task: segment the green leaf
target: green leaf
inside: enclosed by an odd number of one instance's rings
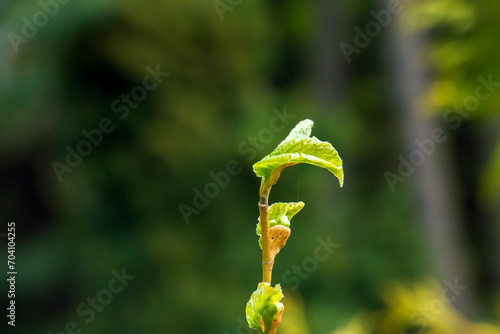
[[[275,203],[271,205],[268,209],[269,229],[277,225],[281,225],[286,227],[290,227],[290,222],[293,216],[297,213],[306,205],[302,202],[293,202],[291,203]],[[259,236],[259,244],[262,249],[261,224],[259,216],[257,227],[256,231]]]
[[[275,150],[258,162],[252,166],[256,175],[262,178],[261,189],[261,195],[268,195],[271,188],[277,181],[283,169],[289,166],[301,163],[306,163],[325,168],[335,175],[338,178],[341,188],[343,184],[343,174],[342,161],[337,152],[330,143],[321,141],[315,137],[310,137],[313,124],[313,121],[307,119],[298,123],[285,140],[278,145]]]
[[[272,322],[282,306],[279,302],[283,297],[280,285],[279,283],[273,288],[268,282],[261,282],[258,286],[257,290],[253,292],[246,306],[246,317],[250,328],[258,329],[260,333],[268,333]],[[260,322],[261,316],[265,326],[265,331],[261,330]]]

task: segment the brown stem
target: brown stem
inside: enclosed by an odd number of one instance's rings
[[[262,245],[262,258],[263,278],[263,282],[271,283],[271,278],[274,261],[271,257],[270,250],[269,229],[268,212],[268,201],[267,196],[261,196],[260,198],[259,207],[261,227]]]

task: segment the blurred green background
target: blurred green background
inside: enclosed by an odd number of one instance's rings
[[[2,320],[2,333],[246,333],[245,304],[261,278],[261,255],[255,232],[259,183],[250,166],[275,148],[300,119],[315,120],[314,136],[332,143],[344,161],[345,184],[342,189],[330,173],[305,164],[286,169],[270,195],[270,202],[302,200],[307,204],[293,221],[292,234],[274,266],[273,283],[283,284],[285,315],[277,333],[468,333],[500,333],[500,122],[499,3],[491,1],[439,0],[401,1],[265,1],[223,0],[217,1],[59,0],[23,1],[3,0],[0,5],[0,209],[4,234],[10,221],[16,222],[17,308],[15,329]],[[314,257],[320,238],[341,244],[322,262]],[[121,270],[134,277],[119,293],[108,294],[109,284]],[[236,169],[224,186],[211,186],[214,174],[224,175],[229,162]],[[465,285],[451,304],[441,296],[452,296],[447,284]],[[6,278],[1,283],[1,305],[8,307]],[[0,248],[6,263],[8,242],[2,234]],[[70,150],[86,152],[83,157],[66,159]],[[90,131],[97,145],[82,145]],[[212,198],[195,199],[208,188]],[[92,312],[88,303],[97,297],[97,305]],[[107,134],[97,131],[104,119]],[[157,69],[157,83],[151,75]]]

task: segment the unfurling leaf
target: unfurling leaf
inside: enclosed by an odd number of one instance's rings
[[[270,243],[272,249],[274,241],[275,246],[281,245],[274,255],[278,253],[285,243],[290,234],[290,222],[293,216],[301,210],[304,206],[304,202],[294,202],[290,203],[276,203],[268,207],[269,226],[271,242]],[[259,244],[262,249],[261,224],[259,216],[256,232],[260,236],[259,240]],[[288,234],[282,243],[281,241],[285,233],[283,229],[278,229],[272,230],[277,226],[284,227],[288,229]],[[276,238],[272,241],[273,233]]]
[[[258,286],[257,290],[253,292],[250,299],[247,304],[246,309],[246,317],[250,328],[258,329],[260,334],[269,334],[273,326],[273,322],[278,314],[283,312],[283,304],[279,302],[283,297],[280,285],[278,284],[273,288],[270,283],[260,282]]]
[[[275,334],[276,332],[277,326],[281,323],[283,312],[284,314],[284,306],[282,303],[278,303],[280,308],[279,312],[276,314],[272,322],[269,334]]]
[[[340,186],[343,186],[343,174],[342,161],[337,152],[329,142],[324,142],[319,140],[315,137],[310,137],[313,124],[313,121],[307,119],[298,123],[285,140],[278,145],[275,150],[258,162],[252,166],[256,175],[262,178],[260,191],[261,195],[268,195],[272,186],[276,183],[283,169],[289,166],[301,163],[306,163],[325,168],[335,175],[339,180]]]
[[[279,225],[277,225],[269,229],[270,249],[270,256],[274,261],[275,256],[286,243],[287,240],[291,233],[290,228]]]

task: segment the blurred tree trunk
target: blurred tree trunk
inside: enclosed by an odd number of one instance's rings
[[[347,62],[339,48],[342,36],[342,27],[347,26],[343,20],[343,8],[339,5],[337,1],[327,0],[318,0],[317,3],[317,32],[315,33],[316,39],[312,54],[312,68],[314,84],[318,93],[318,99],[323,104],[328,105],[341,95],[342,84],[345,80],[346,74],[346,70],[348,66]]]
[[[458,296],[453,303],[459,310],[469,316],[473,313],[475,296],[473,279],[470,269],[470,263],[463,231],[463,218],[459,185],[453,165],[449,139],[450,134],[439,117],[432,118],[427,115],[434,113],[419,98],[427,89],[431,81],[431,76],[425,62],[425,51],[429,36],[422,32],[406,36],[402,34],[401,22],[393,22],[390,27],[390,47],[391,69],[397,108],[406,147],[403,157],[408,160],[411,153],[419,149],[414,140],[431,140],[433,129],[442,128],[448,136],[447,140],[442,144],[435,143],[435,151],[425,157],[424,163],[415,167],[415,172],[407,178],[405,182],[415,182],[417,193],[417,211],[425,227],[439,279],[442,284],[446,280],[453,283],[456,278],[459,284],[467,285],[467,289]]]
[[[482,209],[481,213],[485,215],[485,228],[481,236],[486,241],[486,245],[483,245],[488,264],[487,272],[489,287],[500,294],[500,202],[500,197],[490,194],[489,196],[483,197],[481,205]],[[478,144],[485,153],[484,164],[490,168],[496,168],[488,166],[496,157],[498,146],[500,143],[500,119],[494,117],[490,117],[486,121],[487,123],[486,130],[478,140]],[[483,165],[482,173],[481,177],[485,177],[485,165]],[[483,180],[480,182],[492,182],[489,179]]]
[[[494,271],[496,286],[496,290],[500,292],[500,256],[497,255],[500,254],[500,199],[496,205],[492,213],[492,238],[491,243],[493,246],[493,254],[496,254],[497,256],[494,255],[494,259],[495,263],[493,263],[494,267],[493,269]]]

